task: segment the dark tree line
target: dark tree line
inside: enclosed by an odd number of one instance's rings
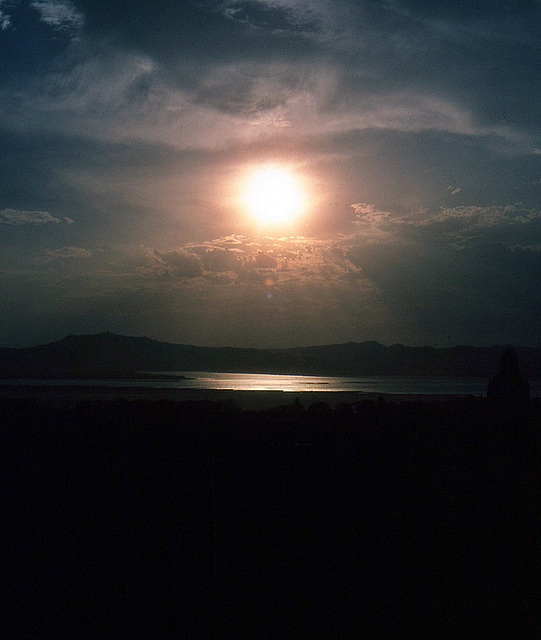
[[[238,411],[232,403],[147,401],[96,401],[58,408],[44,407],[32,401],[1,400],[1,425],[4,581],[0,626],[3,637],[143,638],[274,638],[443,637],[539,637],[539,436],[541,404],[531,399],[521,410],[503,410],[492,389],[488,398],[453,398],[443,402],[362,401],[333,407],[323,402],[304,407],[299,402],[265,411]]]

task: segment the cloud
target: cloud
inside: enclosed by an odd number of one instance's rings
[[[351,248],[365,241],[364,236],[353,235],[347,236],[334,236],[325,240],[300,236],[256,238],[245,236],[227,236],[200,244],[186,244],[175,249],[166,250],[148,247],[141,247],[135,251],[120,247],[108,251],[96,257],[99,268],[100,290],[104,291],[115,285],[137,290],[143,281],[145,287],[155,290],[178,290],[210,287],[226,289],[233,287],[249,291],[259,287],[265,288],[270,281],[273,287],[291,287],[300,289],[304,286],[325,288],[335,286],[355,290],[370,290],[370,284],[365,275],[347,256]]]
[[[40,15],[40,19],[45,23],[58,30],[73,33],[82,27],[84,21],[82,14],[78,12],[73,4],[68,0],[33,0],[30,4]]]
[[[202,279],[214,284],[244,286],[251,286],[255,283],[263,284],[270,278],[275,286],[290,284],[297,286],[304,284],[325,286],[331,283],[346,282],[367,285],[366,279],[357,267],[347,258],[349,247],[359,242],[356,235],[334,236],[325,240],[300,236],[256,238],[245,236],[219,238],[200,245],[186,245],[182,250],[200,255],[203,268]],[[217,272],[223,273],[223,277],[219,281],[213,280],[213,274]]]
[[[276,259],[271,256],[267,254],[262,252],[258,252],[251,260],[249,264],[256,269],[275,269],[278,265]]]
[[[227,18],[246,25],[254,29],[275,32],[282,32],[296,29],[292,11],[287,7],[275,6],[280,3],[271,3],[260,0],[226,0],[221,7],[223,13]]]
[[[531,210],[512,205],[499,206],[495,205],[486,207],[478,206],[463,206],[448,208],[443,208],[437,213],[431,213],[419,214],[419,219],[415,221],[415,215],[411,219],[412,223],[417,226],[444,225],[450,223],[458,223],[479,229],[498,226],[511,226],[527,224],[541,218],[541,211]],[[402,222],[408,220],[404,218]]]
[[[159,274],[191,279],[202,275],[202,270],[199,256],[180,250],[161,251],[154,249],[148,249],[147,254],[158,266]]]
[[[269,65],[251,65],[249,72],[243,65],[234,64],[226,66],[218,65],[214,72],[208,71],[200,79],[196,91],[185,91],[186,100],[195,105],[203,105],[222,114],[244,119],[252,125],[286,127],[291,124],[288,114],[289,105],[298,99],[299,84],[298,71],[293,67],[288,67]]]
[[[472,136],[495,135],[522,146],[531,144],[531,129],[538,131],[538,119],[533,107],[525,113],[518,87],[507,89],[509,82],[492,77],[493,67],[505,70],[512,66],[507,57],[494,50],[494,63],[478,64],[475,54],[484,44],[460,41],[449,61],[449,48],[457,46],[454,26],[443,40],[433,24],[416,18],[421,8],[404,8],[393,2],[378,11],[365,4],[274,0],[213,2],[172,3],[161,0],[134,4],[120,0],[112,4],[82,0],[73,4],[56,0],[34,0],[42,19],[56,25],[78,23],[74,15],[88,17],[83,46],[66,50],[34,86],[27,82],[15,89],[21,108],[4,115],[24,128],[39,129],[46,115],[47,128],[82,136],[113,140],[130,138],[189,147],[222,146],[272,131],[286,136],[349,130],[443,131]],[[541,95],[541,90],[528,70],[538,68],[533,46],[525,47],[528,61],[521,72],[533,106]],[[319,38],[326,28],[335,35],[308,46],[306,39]],[[476,63],[475,73],[461,70],[471,57]],[[12,101],[13,96],[8,87],[2,93]],[[506,118],[493,108],[498,102]],[[381,21],[381,12],[391,18]],[[241,125],[253,126],[248,133]],[[478,78],[472,87],[470,77]]]
[[[375,206],[371,204],[365,203],[355,203],[350,205],[354,210],[354,211],[357,216],[370,215],[375,214]]]
[[[6,12],[4,7],[8,7],[8,0],[0,0],[0,30],[6,30],[12,27],[11,16]]]
[[[353,224],[360,225],[373,224],[386,221],[390,219],[391,215],[389,212],[380,211],[372,204],[360,202],[349,206],[354,210],[355,216],[355,220],[352,220]]]
[[[86,258],[92,257],[92,252],[84,248],[77,247],[73,246],[66,246],[53,250],[49,249],[45,249],[45,254],[51,258],[58,259]]]
[[[449,251],[454,255],[459,251],[472,250],[476,247],[499,246],[508,249],[538,244],[541,237],[541,210],[537,208],[528,208],[519,204],[512,205],[491,205],[487,206],[473,205],[449,207],[427,207],[409,211],[397,211],[385,219],[357,227],[366,233],[366,239],[394,251],[417,251],[421,246],[428,256],[435,252],[436,260],[443,259],[442,251]],[[497,254],[491,254],[487,269],[494,269],[497,265]]]
[[[293,2],[286,0],[225,0],[218,8],[227,18],[247,26],[256,31],[263,32],[270,32],[274,34],[284,34],[289,33],[311,35],[320,33],[324,24],[324,14],[317,2]]]
[[[242,266],[237,255],[228,249],[215,248],[213,249],[207,249],[201,258],[205,270],[212,272],[218,272],[237,271]]]
[[[381,212],[374,205],[367,203],[356,203],[351,206],[356,214],[352,223],[365,231],[370,230],[379,233],[379,239],[393,244],[398,243],[402,244],[421,241],[428,246],[434,243],[444,241],[458,249],[461,242],[475,240],[479,242],[496,241],[509,245],[519,242],[515,232],[524,228],[526,234],[529,226],[541,222],[541,210],[527,208],[517,205],[465,206],[430,208],[423,208],[411,211]],[[489,232],[493,236],[489,239]]]
[[[528,85],[529,105],[535,105],[540,93],[534,75],[541,57],[535,42],[514,42],[502,50],[471,34],[472,18],[464,9],[428,14],[421,5],[406,6],[397,2],[374,3],[268,0],[229,0],[217,2],[172,3],[164,0],[105,3],[88,0],[77,0],[77,12],[88,17],[88,42],[99,42],[99,59],[106,42],[115,42],[114,49],[119,56],[135,55],[153,62],[150,100],[184,120],[190,107],[203,105],[223,116],[241,117],[267,126],[304,128],[311,122],[315,130],[378,127],[409,131],[440,130],[477,135],[491,131],[511,138],[518,135],[516,117],[538,130],[534,106],[528,108],[515,98],[520,94],[513,62],[520,53],[522,60],[520,81]],[[517,13],[511,22],[505,12],[483,10],[474,15],[487,17],[500,37],[509,32],[508,23],[527,34],[531,27]],[[109,83],[107,60],[100,60],[103,83],[96,76],[90,86],[105,92]],[[40,5],[51,7],[72,5],[41,0]],[[117,127],[137,134],[135,127]],[[149,130],[141,120],[137,129]],[[85,73],[80,64],[76,75]]]
[[[44,225],[49,223],[60,224],[62,221],[58,218],[53,216],[49,213],[44,211],[30,211],[10,209],[0,210],[0,224],[5,224],[14,226],[31,225],[35,226]]]

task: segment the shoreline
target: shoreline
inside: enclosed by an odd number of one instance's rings
[[[163,400],[177,402],[193,401],[200,402],[230,402],[240,410],[269,409],[292,404],[298,399],[301,405],[307,407],[315,403],[323,402],[332,407],[345,403],[349,404],[365,400],[372,401],[382,398],[387,402],[443,402],[459,398],[469,397],[482,398],[486,395],[476,396],[469,394],[428,394],[380,393],[357,391],[303,391],[299,392],[276,390],[227,390],[176,388],[145,388],[133,386],[122,387],[70,385],[0,385],[0,398],[27,400],[34,400],[45,406],[59,406],[89,401],[142,400],[159,401]]]

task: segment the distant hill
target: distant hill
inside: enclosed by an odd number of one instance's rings
[[[124,375],[142,371],[214,371],[335,375],[405,375],[490,377],[497,372],[503,346],[481,347],[460,346],[440,349],[429,347],[409,347],[398,344],[387,347],[375,342],[368,342],[282,349],[212,348],[162,342],[143,337],[128,337],[107,332],[93,335],[71,335],[59,341],[29,348],[0,348],[0,378],[100,377]],[[521,370],[530,379],[541,379],[541,349],[518,348]]]

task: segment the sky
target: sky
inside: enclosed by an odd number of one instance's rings
[[[541,334],[541,1],[301,0],[0,0],[0,346],[25,347],[57,340],[68,334],[111,332],[203,346],[282,347],[366,341],[436,346],[509,344],[538,347]],[[299,191],[302,203],[291,217],[263,224],[245,198],[251,177],[270,169],[289,179]]]

